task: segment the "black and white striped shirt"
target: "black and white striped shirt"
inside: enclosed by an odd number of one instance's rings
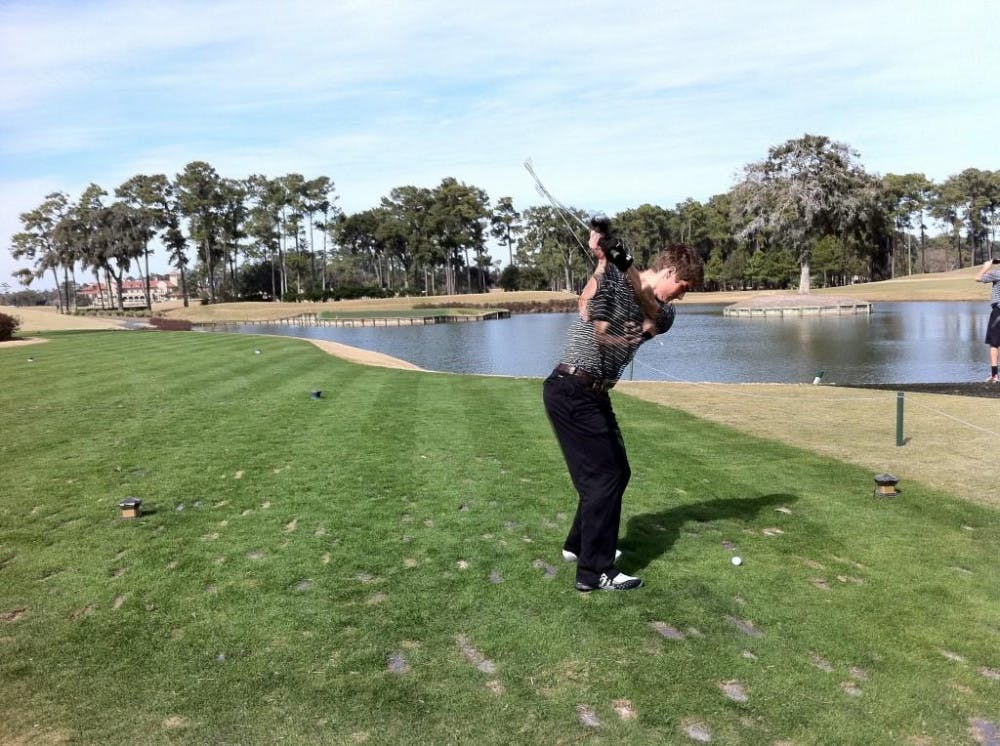
[[[632,288],[624,274],[609,264],[602,275],[598,275],[598,289],[587,305],[588,320],[576,317],[569,329],[562,362],[581,368],[596,378],[609,382],[617,381],[643,341],[642,332],[643,315]],[[673,324],[674,310],[672,304],[663,304],[657,324],[662,333]],[[605,333],[597,333],[595,323],[603,327],[605,322],[607,326]]]
[[[989,282],[993,283],[990,301],[991,305],[1000,304],[1000,270],[991,270],[984,275],[979,281],[984,283]]]

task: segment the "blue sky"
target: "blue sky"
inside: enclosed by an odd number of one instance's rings
[[[768,148],[808,132],[848,143],[872,173],[922,172],[937,182],[968,167],[1000,169],[997,18],[996,0],[882,0],[822,2],[807,0],[700,0],[471,3],[466,0],[289,0],[285,2],[88,0],[0,2],[0,246],[0,283],[17,284],[9,275],[18,267],[7,250],[20,213],[38,205],[49,191],[63,190],[74,200],[91,181],[110,191],[135,173],[177,174],[191,160],[206,160],[225,176],[302,174],[332,177],[342,210],[367,210],[398,185],[436,186],[447,175],[482,188],[494,199],[510,195],[518,208],[541,203],[522,164],[530,156],[547,187],[567,204],[612,213],[647,202],[671,207],[689,197],[702,200],[731,188],[744,164],[766,157]]]

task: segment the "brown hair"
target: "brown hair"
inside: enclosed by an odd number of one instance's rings
[[[701,286],[704,280],[704,265],[703,261],[694,248],[689,245],[681,243],[670,244],[653,259],[649,268],[656,272],[668,268],[674,268],[676,279],[686,282],[691,289],[695,289]]]

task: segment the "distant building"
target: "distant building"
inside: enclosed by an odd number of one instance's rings
[[[118,300],[116,284],[112,284],[110,290],[105,283],[92,283],[84,285],[78,289],[77,294],[89,299],[91,307],[117,309]],[[150,275],[150,296],[152,303],[160,303],[178,297],[179,291],[175,274],[165,276],[157,275]],[[122,282],[122,298],[124,308],[146,308],[146,288],[145,281],[141,279],[126,278]]]

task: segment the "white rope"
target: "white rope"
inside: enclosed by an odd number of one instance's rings
[[[911,399],[912,403],[935,414],[945,417],[965,426],[996,437],[1000,437],[1000,433],[984,428],[928,406],[917,401]]]
[[[642,360],[637,360],[640,364],[659,374],[668,378],[673,382],[696,386],[728,386],[724,383],[712,382],[695,382],[676,377]],[[778,396],[757,394],[741,391],[722,389],[721,393],[738,397],[790,401],[801,401],[799,397]],[[885,401],[889,396],[889,392],[884,396],[854,397],[839,397],[831,399],[830,403],[836,403],[854,401]],[[740,384],[728,384],[732,385],[742,385]]]

